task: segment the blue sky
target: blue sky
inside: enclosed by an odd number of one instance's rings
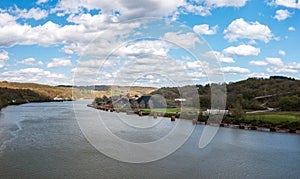
[[[191,0],[187,1],[181,0],[164,1],[154,0],[128,1],[68,0],[41,0],[13,1],[5,0],[0,2],[0,80],[23,82],[33,82],[54,85],[63,84],[108,84],[158,86],[179,86],[175,83],[187,84],[192,83],[206,83],[212,81],[213,75],[222,73],[222,78],[225,82],[236,81],[250,77],[268,77],[276,74],[300,79],[300,54],[298,45],[300,38],[300,2],[295,0]],[[154,20],[147,17],[156,17]]]

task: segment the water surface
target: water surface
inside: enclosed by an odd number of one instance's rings
[[[298,178],[300,174],[300,134],[289,134],[262,132],[225,128],[220,128],[216,136],[208,146],[202,149],[197,148],[203,126],[198,125],[187,142],[174,153],[163,159],[153,162],[141,164],[133,164],[121,162],[110,158],[99,152],[89,143],[80,130],[74,115],[72,102],[64,102],[60,103],[32,103],[4,108],[0,113],[0,178],[143,178],[228,178]],[[171,130],[174,124],[165,119],[160,127],[155,128],[155,134],[148,130],[138,136],[135,129],[114,128],[114,132],[125,139],[137,142],[142,140],[153,141],[166,134],[166,131]],[[101,112],[107,121],[115,115],[107,112]]]

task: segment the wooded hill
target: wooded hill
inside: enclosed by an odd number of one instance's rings
[[[67,98],[71,99],[72,97],[72,88],[66,87],[59,87],[46,85],[33,83],[22,83],[12,82],[2,81],[1,83],[0,81],[0,86],[1,88],[18,89],[28,89],[33,91],[43,96],[46,96],[53,99],[53,98],[58,97]]]
[[[54,86],[32,83],[22,83],[2,81],[0,84],[0,108],[10,104],[21,104],[25,102],[52,101],[55,97],[59,98],[70,99],[81,99],[79,98],[88,99],[93,99],[98,96],[111,96],[112,93],[117,94],[125,93],[129,92],[130,94],[137,95],[141,96],[147,94],[157,89],[150,87],[133,87],[115,86],[107,85],[85,86],[68,86],[64,85]]]
[[[300,111],[300,80],[296,80],[292,78],[285,77],[279,76],[272,76],[268,79],[262,78],[249,78],[249,79],[227,84],[226,83],[227,95],[226,108],[229,109],[236,107],[238,104],[242,109],[249,110],[258,110],[270,108],[277,108],[278,110],[289,111]],[[197,85],[198,89],[200,105],[202,109],[210,108],[211,92],[211,85]],[[159,94],[165,97],[169,105],[177,105],[174,101],[175,98],[180,98],[179,91],[177,87],[171,88],[167,87],[165,88],[161,88],[151,93],[152,94]],[[190,101],[191,104],[194,101]]]
[[[40,102],[49,101],[52,99],[48,97],[40,94],[28,89],[16,89],[4,88],[0,87],[0,109],[8,105],[15,104],[13,105],[29,102]]]

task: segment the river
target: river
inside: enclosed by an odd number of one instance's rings
[[[10,106],[1,110],[0,115],[0,178],[298,178],[300,174],[300,134],[273,133],[225,128],[220,128],[218,132],[209,145],[202,149],[198,148],[198,141],[204,126],[198,124],[185,144],[169,156],[156,161],[138,164],[122,162],[111,158],[103,154],[94,148],[83,135],[75,117],[72,102],[59,102],[57,103],[32,103],[16,106]],[[145,140],[154,140],[160,137],[174,125],[169,119],[164,119],[162,128],[156,129],[155,134],[145,134]],[[143,135],[138,137],[129,131],[115,129],[118,134],[133,140],[140,140]],[[113,118],[114,113],[102,112],[108,118]],[[84,106],[82,110],[96,110]]]

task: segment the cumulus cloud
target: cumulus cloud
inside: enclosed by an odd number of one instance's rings
[[[251,74],[247,74],[246,77],[249,78],[254,78],[252,77],[259,78],[269,78],[270,76],[270,74],[262,73],[249,73]]]
[[[47,3],[49,0],[39,0],[35,3],[38,4]]]
[[[227,63],[233,63],[235,62],[233,58],[224,56],[224,54],[220,52],[214,51],[209,51],[205,53],[204,56],[208,58],[213,59],[217,58],[220,62]]]
[[[170,48],[172,45],[165,41],[161,40],[143,40],[139,41],[130,43],[121,47],[112,54],[113,56],[132,59],[141,58],[145,58],[149,59],[153,58],[163,58],[168,56],[168,52]],[[113,59],[114,61],[118,59]],[[113,58],[109,58],[110,60]]]
[[[168,1],[148,0],[142,0],[137,3],[134,1],[115,1],[112,3],[108,0],[91,0],[87,1],[77,0],[62,0],[57,3],[56,7],[51,10],[52,12],[56,12],[60,15],[69,14],[75,14],[82,13],[83,9],[92,10],[96,9],[101,10],[105,14],[112,14],[112,12],[117,12],[121,14],[121,18],[126,19],[131,19],[143,17],[160,17],[173,15],[177,10],[177,8],[183,5],[183,1],[179,0]]]
[[[211,15],[211,11],[210,13],[211,8],[203,5],[194,5],[189,3],[185,3],[184,7],[186,11],[187,11],[194,14],[202,16],[207,16]]]
[[[291,26],[287,29],[290,31],[295,31],[296,29],[292,26]]]
[[[51,71],[46,71],[42,69],[38,68],[26,68],[22,69],[10,71],[7,71],[0,73],[0,79],[3,80],[8,80],[18,82],[25,82],[23,81],[30,82],[41,82],[49,84],[57,84],[57,82],[66,78],[63,74],[55,73],[49,72]]]
[[[195,25],[193,28],[194,32],[198,34],[211,35],[216,34],[217,32],[217,30],[218,26],[216,25],[212,27],[211,26],[210,28],[208,24],[202,24],[200,25]]]
[[[196,43],[200,43],[200,41],[198,37],[194,33],[190,32],[186,33],[174,32],[166,32],[162,38],[162,39],[172,42],[170,43],[175,43],[175,44],[180,46],[181,47],[190,48],[194,48]]]
[[[269,63],[274,66],[270,66],[272,67],[267,68],[267,72],[272,73],[289,73],[294,74],[299,73],[300,65],[300,63],[294,62],[293,62],[286,64],[282,64],[284,63],[280,60],[282,59],[271,58],[271,62],[273,63]],[[269,60],[270,62],[270,59]]]
[[[78,61],[77,66],[78,67],[94,68],[98,68],[98,69],[102,67],[110,67],[116,65],[116,61],[112,60],[95,59],[91,59],[87,60],[82,60]]]
[[[33,57],[29,57],[29,58],[24,59],[18,62],[18,64],[31,65],[29,66],[39,65],[43,65],[43,62],[41,61],[36,62],[36,61]]]
[[[272,65],[279,66],[283,66],[284,65],[281,59],[279,58],[271,57],[267,57],[266,59],[266,63],[267,62]]]
[[[36,44],[41,46],[62,45],[62,50],[68,54],[75,54],[82,56],[89,54],[94,54],[100,56],[106,56],[117,46],[122,43],[124,38],[128,38],[128,34],[134,29],[139,27],[142,22],[126,22],[118,23],[117,16],[111,16],[103,14],[98,14],[92,15],[84,14],[69,16],[68,21],[72,23],[71,25],[59,25],[51,21],[47,21],[46,23],[33,27],[27,24],[20,24],[16,22],[16,18],[6,13],[0,13],[0,47],[10,47],[16,45],[34,45]],[[11,38],[11,34],[14,34],[14,38]]]
[[[273,4],[287,7],[292,8],[296,8],[300,9],[300,2],[295,0],[273,0],[270,4],[272,5]]]
[[[277,10],[276,13],[277,14],[273,17],[279,21],[281,21],[287,19],[289,17],[291,17],[291,13],[287,10]]]
[[[71,60],[70,59],[60,58],[53,58],[52,61],[47,64],[47,68],[62,67],[72,66]]]
[[[300,63],[292,62],[288,64],[287,67],[291,69],[300,69]]]
[[[231,22],[230,25],[222,32],[226,35],[223,37],[231,42],[240,39],[260,40],[266,43],[268,43],[273,37],[273,35],[271,31],[267,25],[260,24],[258,21],[254,22],[246,22],[242,17]]]
[[[267,67],[266,71],[271,74],[282,73],[290,73],[294,74],[300,72],[298,71],[300,68],[300,63],[292,62],[288,64],[287,65],[283,63],[283,61],[279,58],[272,57],[268,57],[264,60],[266,61],[250,61],[249,63],[250,65],[259,66],[267,66],[268,64],[268,69]]]
[[[264,66],[268,65],[268,63],[264,61],[257,61],[253,60],[249,62],[250,65],[259,66]]]
[[[156,76],[156,79],[160,79],[160,84],[156,83],[157,84],[151,84],[150,80],[142,85],[153,85],[158,86],[156,85],[169,86],[180,86],[185,84],[191,84],[191,79],[188,74],[183,63],[179,61],[173,60],[167,57],[159,57],[157,58],[138,58],[128,61],[125,63],[119,63],[123,67],[116,69],[111,69],[108,71],[116,71],[116,74],[113,75],[113,79],[119,84],[128,85],[140,80],[140,78],[144,78],[144,74]],[[199,66],[192,66],[193,69],[198,70]]]
[[[48,16],[48,12],[45,10],[43,10],[39,8],[32,8],[28,10],[26,9],[20,9],[17,7],[14,8],[16,9],[10,9],[9,12],[16,15],[19,18],[31,19],[30,18],[37,20],[43,19],[47,17]]]
[[[235,47],[233,46],[229,47],[223,50],[223,53],[233,56],[256,56],[260,53],[260,49],[258,48],[256,48],[250,45],[240,45]]]
[[[210,5],[208,6],[219,7],[241,7],[245,6],[248,0],[205,0],[205,4]]]
[[[193,61],[191,62],[187,62],[186,64],[186,68],[189,69],[199,69],[203,68],[203,63],[202,65],[201,61]]]
[[[8,60],[9,58],[8,52],[4,50],[0,50],[0,60]]]
[[[234,73],[232,74],[239,73],[250,73],[250,70],[246,68],[236,67],[223,67],[222,69],[224,73]]]
[[[9,59],[9,57],[8,52],[4,50],[0,50],[0,68],[1,68],[5,65],[5,61]]]
[[[281,50],[279,50],[278,53],[279,54],[283,56],[287,55],[286,54],[285,51]]]
[[[11,25],[17,23],[15,22],[16,18],[16,17],[13,16],[5,12],[6,13],[1,13],[0,11],[0,28],[2,27]]]
[[[241,7],[245,6],[248,0],[201,0],[203,1],[196,0],[198,1],[187,2],[183,2],[183,5],[180,6],[183,7],[186,12],[197,14],[195,15],[206,16],[211,15],[211,10],[215,8],[224,7]]]
[[[285,68],[279,67],[273,67],[271,68],[267,68],[267,72],[270,73],[298,73],[298,70],[294,69],[292,69],[284,67]]]

